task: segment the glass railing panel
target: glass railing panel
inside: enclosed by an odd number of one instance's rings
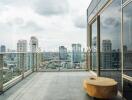
[[[18,66],[17,57],[17,53],[4,53],[3,56],[3,83],[6,83],[16,77],[20,75],[22,75],[22,68]]]
[[[60,71],[75,70],[80,70],[87,69],[86,66],[86,54],[85,52],[81,53],[79,54],[81,55],[74,55],[74,56],[73,58],[72,52],[68,52],[67,55],[66,59],[63,60],[59,58],[59,52],[43,52],[45,53],[41,53],[41,55],[42,59],[40,64],[39,62],[39,71]]]
[[[37,70],[41,64],[43,62],[41,61],[40,60],[40,54],[42,53],[38,53],[24,52],[15,52],[13,53],[8,52],[4,53],[1,54],[3,54],[2,63],[3,63],[2,66],[3,78],[3,82],[4,84],[15,78],[16,78],[21,75],[21,78],[23,78],[30,74],[33,71],[37,71]]]

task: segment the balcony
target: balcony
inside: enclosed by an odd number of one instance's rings
[[[43,56],[42,52],[30,53],[21,53],[23,52],[17,53],[14,52],[10,53],[4,53],[0,54],[1,61],[0,59],[1,65],[1,69],[2,74],[0,75],[2,80],[0,84],[1,86],[1,91],[0,100],[53,100],[51,99],[60,100],[92,100],[93,98],[87,95],[83,88],[83,80],[89,77],[94,76],[95,76],[95,74],[87,70],[86,64],[85,53],[81,54],[83,55],[82,59],[80,63],[72,63],[71,61],[71,57],[70,57],[66,60],[59,60],[57,55],[56,54],[57,53],[52,53],[52,55],[47,57],[47,59]],[[115,77],[115,70],[102,70],[102,73],[105,77],[106,75]],[[120,92],[117,97],[111,99],[114,100],[121,100]],[[44,61],[43,57],[46,59]],[[56,55],[55,57],[54,54]]]
[[[35,72],[17,84],[4,93],[5,94],[0,95],[0,100],[93,100],[93,98],[89,97],[85,92],[82,86],[82,83],[85,78],[92,76],[92,73],[88,72]],[[117,98],[113,98],[110,100],[121,100],[121,97],[119,96],[115,97]]]

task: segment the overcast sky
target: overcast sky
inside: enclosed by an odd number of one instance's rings
[[[71,49],[71,44],[74,43],[78,43],[82,44],[82,47],[86,47],[86,10],[91,0],[0,0],[0,45],[4,44],[8,48],[12,49],[16,49],[16,44],[19,39],[24,39],[28,41],[28,45],[29,45],[29,41],[31,36],[35,36],[37,37],[39,41],[39,46],[43,49],[41,50],[50,51],[58,50],[59,45],[63,45],[65,46],[69,49]]]

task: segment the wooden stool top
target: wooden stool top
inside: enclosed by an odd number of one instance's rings
[[[103,77],[93,77],[89,78],[85,80],[87,84],[98,86],[112,86],[117,85],[117,83],[114,79]]]

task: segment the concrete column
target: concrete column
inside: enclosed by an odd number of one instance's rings
[[[0,95],[3,91],[3,54],[0,54]]]

